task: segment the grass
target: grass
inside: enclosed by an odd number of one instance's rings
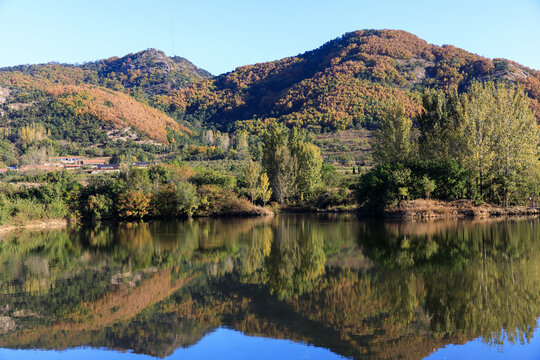
[[[352,172],[352,166],[369,166],[371,161],[369,155],[371,149],[370,140],[372,134],[369,130],[363,129],[348,129],[350,130],[341,131],[334,133],[321,134],[315,135],[314,144],[321,148],[323,158],[326,163],[332,164],[339,168],[343,167],[344,171],[348,171]]]
[[[0,225],[13,225],[17,226],[24,225],[34,221],[53,219],[64,219],[68,213],[66,204],[62,200],[57,199],[48,204],[44,204],[34,199],[14,198],[16,199],[5,199],[0,212]]]

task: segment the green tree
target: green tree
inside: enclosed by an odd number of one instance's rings
[[[185,182],[179,182],[177,185],[177,194],[178,214],[184,215],[191,216],[198,206],[199,202],[196,189],[192,184]]]
[[[539,133],[535,117],[529,106],[530,100],[522,89],[500,84],[496,87],[486,86],[492,93],[494,100],[494,115],[496,123],[497,135],[495,143],[494,177],[500,181],[499,201],[507,207],[514,194],[519,193],[519,188],[526,188],[530,182],[534,180],[534,173],[538,164],[538,147]]]
[[[428,89],[424,94],[422,100],[424,110],[417,120],[419,130],[420,134],[418,139],[419,145],[419,155],[425,158],[435,160],[447,160],[453,158],[457,158],[460,142],[460,121],[457,113],[460,106],[459,98],[456,92],[451,92],[447,95],[441,90],[434,90]]]
[[[264,169],[268,175],[273,195],[279,203],[287,202],[294,197],[311,199],[315,196],[315,191],[321,182],[322,159],[320,149],[308,141],[305,132],[295,129],[288,130],[284,125],[274,123],[269,128],[264,135],[263,139],[264,147],[262,164]]]
[[[269,177],[271,186],[274,190],[274,194],[276,194],[275,188],[277,177],[278,177],[280,164],[276,158],[277,151],[288,146],[288,140],[287,129],[282,125],[272,123],[263,135],[263,149],[262,164]]]
[[[423,194],[427,199],[430,199],[433,192],[436,188],[436,184],[434,180],[431,180],[428,176],[424,175],[419,181],[420,187]]]
[[[462,96],[462,107],[460,113],[462,124],[461,136],[463,143],[460,149],[461,154],[460,160],[469,171],[475,180],[478,196],[508,205],[512,195],[518,193],[520,189],[527,187],[528,183],[534,178],[533,174],[538,162],[538,148],[539,134],[534,115],[529,107],[529,100],[522,89],[509,85],[489,83],[484,84],[476,83],[472,85],[470,90]]]
[[[275,158],[276,164],[274,178],[273,188],[272,190],[276,197],[276,200],[281,204],[288,201],[296,192],[296,183],[297,163],[296,159],[292,156],[287,146],[281,146],[276,149],[274,160]]]
[[[167,184],[160,187],[152,198],[152,206],[154,214],[163,217],[167,218],[174,217],[178,215],[178,207],[177,188],[175,184]]]
[[[249,146],[247,132],[243,131],[236,134],[235,139],[235,147],[237,151],[238,157],[238,159],[243,160],[247,159],[250,157],[249,150]]]
[[[261,165],[257,162],[250,160],[245,168],[244,173],[244,182],[249,196],[253,205],[254,201],[255,202],[258,197],[260,192],[259,187],[259,181],[261,173]]]
[[[538,148],[539,132],[534,115],[530,108],[530,100],[521,88],[501,83],[486,82],[488,83],[473,83],[468,91],[458,96],[454,92],[446,96],[440,91],[427,91],[423,99],[425,110],[418,120],[419,130],[419,146],[421,157],[437,161],[457,160],[466,170],[470,179],[469,196],[476,198],[497,202],[504,205],[523,202],[534,193],[535,172],[538,166]]]
[[[315,145],[305,142],[301,142],[298,147],[297,159],[298,167],[298,174],[296,180],[300,197],[309,200],[313,199],[316,189],[321,185],[321,171],[323,162],[320,149]]]
[[[403,161],[409,159],[413,153],[412,130],[412,120],[406,116],[404,109],[396,105],[390,106],[380,121],[380,127],[375,131],[372,139],[373,157],[374,161],[378,164],[390,163],[397,161]]]
[[[461,124],[460,138],[462,139],[462,143],[458,146],[459,152],[459,159],[468,170],[475,180],[476,184],[476,196],[481,198],[484,185],[492,179],[495,156],[495,142],[497,138],[497,131],[495,117],[493,111],[493,98],[490,90],[480,83],[474,83],[468,93],[461,96],[461,108],[459,113]],[[495,85],[491,84],[490,88]]]
[[[113,204],[112,200],[105,195],[101,194],[94,195],[89,195],[86,206],[86,213],[92,221],[99,221],[107,219],[111,217],[111,213],[113,208]]]

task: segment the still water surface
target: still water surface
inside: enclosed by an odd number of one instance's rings
[[[212,220],[205,219],[176,222],[127,224],[74,231],[60,230],[37,233],[9,234],[0,245],[0,359],[146,359],[153,358],[190,359],[342,359],[540,359],[540,219],[419,223],[401,223],[359,220],[351,216],[310,216],[282,215],[274,218]]]

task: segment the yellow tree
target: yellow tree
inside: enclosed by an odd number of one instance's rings
[[[257,162],[250,160],[247,165],[244,171],[244,180],[248,194],[251,200],[252,205],[257,198],[259,194],[259,180],[261,172],[261,165]]]
[[[272,189],[270,188],[270,184],[268,176],[265,171],[264,173],[262,173],[259,179],[259,197],[262,201],[264,206],[270,200],[272,193]]]

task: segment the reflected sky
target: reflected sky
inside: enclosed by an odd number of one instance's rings
[[[326,349],[286,340],[280,340],[258,337],[247,336],[237,331],[223,328],[219,328],[206,336],[194,346],[178,349],[166,359],[198,360],[203,359],[229,359],[242,360],[261,359],[279,359],[284,360],[291,359],[346,359]],[[32,360],[37,358],[44,360],[89,359],[112,360],[124,360],[131,359],[135,360],[150,359],[156,359],[151,356],[120,352],[103,349],[80,348],[61,351],[45,351],[0,349],[0,360]]]
[[[462,345],[448,345],[438,350],[431,355],[425,358],[431,360],[441,360],[458,359],[493,360],[497,359],[504,360],[516,359],[523,360],[536,360],[540,359],[540,329],[537,328],[530,343],[521,344],[519,343],[512,344],[507,341],[501,346],[491,346],[484,343],[479,339],[474,340]]]

